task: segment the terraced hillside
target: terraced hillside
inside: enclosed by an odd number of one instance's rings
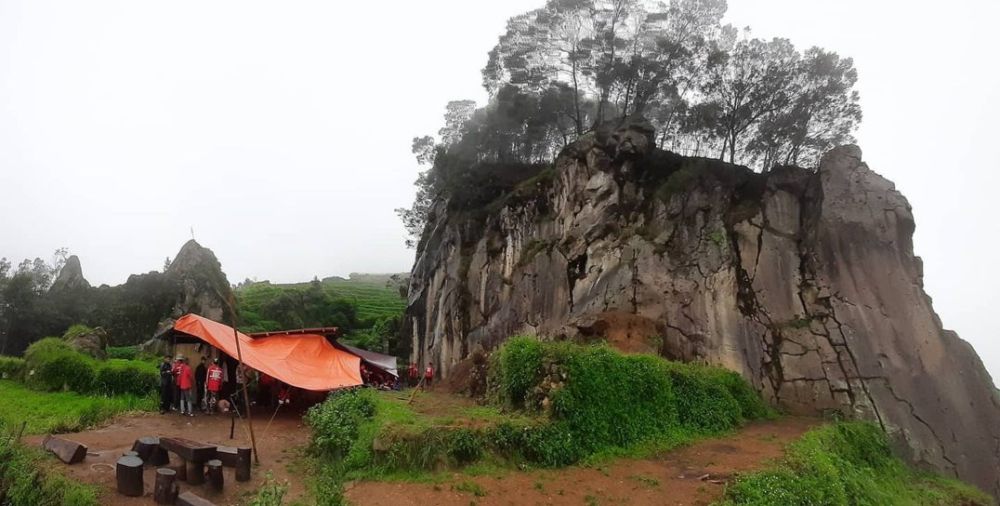
[[[265,281],[242,285],[236,291],[241,319],[241,329],[250,332],[325,326],[338,326],[346,332],[345,340],[364,347],[395,353],[395,334],[406,303],[398,288],[398,280],[406,275],[372,274],[353,274],[348,278],[332,277],[300,283],[275,284]],[[399,350],[405,356],[408,350]]]

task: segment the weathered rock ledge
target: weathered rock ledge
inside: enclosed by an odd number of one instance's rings
[[[913,219],[909,204],[890,182],[866,167],[856,146],[841,147],[825,155],[817,171],[781,166],[763,175],[711,159],[688,158],[652,149],[647,132],[634,127],[611,135],[588,135],[565,150],[551,170],[480,212],[459,212],[438,201],[418,249],[410,284],[408,311],[415,361],[434,364],[443,375],[475,352],[491,350],[509,336],[521,333],[576,339],[606,338],[625,350],[655,352],[674,359],[711,362],[741,372],[775,405],[794,413],[817,414],[836,412],[881,423],[912,462],[967,480],[1000,498],[1000,396],[974,350],[951,331],[944,330],[923,288],[921,260],[912,253]]]

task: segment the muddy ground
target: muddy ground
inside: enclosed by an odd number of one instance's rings
[[[230,418],[225,415],[184,417],[176,414],[162,415],[152,413],[120,417],[105,427],[61,436],[87,445],[89,452],[83,463],[72,465],[59,465],[66,475],[78,481],[99,485],[101,492],[100,503],[108,506],[153,505],[152,494],[156,470],[148,466],[144,471],[145,495],[131,499],[115,493],[115,463],[124,451],[130,450],[134,441],[142,436],[181,437],[216,445],[235,446],[249,445],[249,433],[244,422],[236,421],[234,439],[230,439]],[[304,480],[295,478],[294,460],[308,442],[309,430],[304,425],[300,414],[279,412],[268,428],[272,413],[256,413],[253,420],[261,464],[253,468],[251,481],[236,482],[233,468],[224,468],[225,487],[221,494],[211,494],[207,485],[193,486],[180,482],[181,492],[189,490],[220,505],[239,504],[259,488],[269,471],[277,481],[287,480],[292,484],[285,499],[301,498],[305,492]],[[42,436],[25,438],[27,444],[41,444]],[[171,466],[179,461],[178,457],[171,454]]]

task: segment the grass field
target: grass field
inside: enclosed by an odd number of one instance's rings
[[[0,380],[0,399],[3,399],[0,411],[0,424],[18,430],[23,422],[27,422],[25,433],[30,434],[56,433],[77,431],[100,423],[121,413],[136,411],[151,411],[156,409],[156,400],[151,397],[119,396],[113,397],[89,396],[69,392],[45,393],[31,390],[19,383],[7,380]]]

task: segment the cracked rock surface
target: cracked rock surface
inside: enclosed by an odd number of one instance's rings
[[[912,251],[913,218],[909,204],[890,181],[868,169],[857,146],[839,147],[824,156],[817,171],[780,166],[763,175],[712,159],[690,158],[652,149],[644,130],[624,130],[609,136],[588,135],[567,148],[556,161],[553,175],[490,206],[491,213],[458,213],[438,201],[419,246],[411,277],[407,314],[415,361],[434,364],[442,376],[473,353],[493,349],[509,336],[520,334],[582,340],[604,338],[625,350],[655,352],[671,359],[708,362],[740,372],[774,405],[795,414],[839,414],[877,422],[889,433],[901,454],[917,465],[963,479],[1000,498],[1000,397],[975,351],[953,332],[944,330],[923,288],[921,260]]]

